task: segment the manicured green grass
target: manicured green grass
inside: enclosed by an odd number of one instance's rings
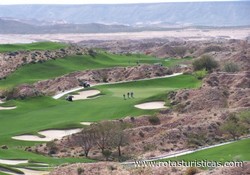
[[[6,165],[0,164],[0,170],[3,169],[7,171],[7,170],[12,172],[14,173],[21,174],[25,174],[23,172],[19,170]],[[6,174],[4,173],[0,172],[0,174],[3,173],[1,174]]]
[[[33,83],[42,80],[54,78],[72,72],[81,70],[94,69],[107,68],[121,66],[119,67],[133,66],[137,66],[136,62],[139,60],[140,64],[153,64],[157,63],[163,60],[143,55],[132,55],[128,56],[124,55],[118,55],[101,52],[102,53],[98,53],[96,57],[92,57],[88,55],[75,56],[71,56],[54,60],[50,60],[43,63],[29,64],[23,66],[13,73],[6,78],[7,79],[0,80],[0,89],[5,89],[12,88],[20,84],[27,83]],[[163,61],[163,66],[172,66],[178,63],[189,60],[192,58],[187,58],[185,59],[169,59],[169,61]]]
[[[25,151],[18,149],[11,149],[7,150],[0,150],[0,157],[1,159],[18,160],[28,160],[30,165],[32,165],[32,163],[45,163],[50,165],[48,166],[56,166],[65,163],[84,162],[94,162],[94,161],[83,157],[81,158],[55,158],[41,155],[30,152]]]
[[[250,139],[245,139],[236,142],[221,146],[200,151],[190,154],[174,158],[169,159],[174,161],[179,160],[192,161],[196,160],[199,161],[203,160],[212,161],[219,161],[223,162],[228,161],[234,161],[238,160],[245,161],[250,161],[250,153],[249,149],[250,143]],[[165,160],[161,160],[159,161],[163,161]]]
[[[78,127],[80,121],[97,121],[111,119],[115,119],[127,116],[137,116],[143,114],[151,114],[155,112],[155,110],[143,110],[135,108],[134,105],[140,103],[148,98],[161,95],[165,95],[167,91],[182,88],[191,88],[200,86],[200,81],[189,75],[183,75],[175,77],[167,78],[126,83],[100,86],[96,87],[100,91],[105,94],[95,99],[75,101],[71,103],[64,100],[55,100],[50,97],[41,97],[17,101],[13,101],[11,103],[13,106],[13,102],[17,105],[17,108],[13,110],[0,111],[1,128],[0,129],[0,145],[8,143],[10,145],[30,145],[30,142],[25,142],[13,140],[12,141],[11,136],[28,133],[35,133],[40,130],[51,128],[67,128]],[[123,100],[123,94],[133,91],[135,99]],[[7,129],[11,127],[11,130]]]
[[[41,155],[30,152],[29,152],[14,148],[15,149],[1,150],[0,151],[0,158],[2,159],[15,160],[28,160],[28,163],[24,164],[14,165],[1,165],[0,163],[0,169],[2,166],[2,168],[15,172],[19,173],[20,171],[17,169],[15,168],[21,168],[32,167],[32,169],[37,170],[43,171],[44,170],[49,170],[54,167],[62,164],[69,163],[84,163],[88,162],[88,163],[92,162],[96,162],[94,160],[88,159],[84,157],[80,158],[67,157],[65,158],[55,158]],[[37,165],[34,163],[41,163],[48,164],[48,166],[46,165]],[[38,168],[40,167],[45,167],[43,168]],[[1,175],[1,171],[0,174]]]
[[[167,58],[162,60],[161,62],[163,66],[171,67],[179,64],[184,64],[184,65],[192,62],[193,58],[191,57],[186,57],[181,59],[171,58]]]
[[[15,51],[28,50],[32,51],[33,50],[54,50],[64,48],[68,45],[67,44],[52,42],[33,42],[35,43],[25,44],[0,44],[0,52],[10,52]]]
[[[2,172],[1,173],[0,171],[0,175],[10,175]]]

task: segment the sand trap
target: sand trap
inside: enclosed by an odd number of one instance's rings
[[[79,124],[86,125],[90,125],[94,122],[82,122]]]
[[[21,168],[16,168],[21,171],[26,175],[48,175],[49,173],[50,172],[44,171],[39,171],[27,169]]]
[[[49,130],[37,132],[40,134],[46,137],[42,138],[41,138],[37,136],[33,135],[25,135],[15,136],[11,138],[16,140],[31,141],[51,141],[55,139],[60,139],[64,137],[65,136],[67,136],[81,131],[81,129],[73,129],[69,130]]]
[[[0,110],[9,110],[16,109],[16,107],[1,107],[0,105]]]
[[[96,95],[100,93],[100,91],[96,90],[89,90],[85,91],[82,91],[78,93],[80,94],[74,95],[73,96],[73,100],[79,100],[88,99],[88,97]]]
[[[144,103],[136,105],[135,106],[136,108],[143,109],[158,109],[167,108],[164,106],[165,102],[159,101],[157,102],[152,102]]]
[[[24,163],[28,163],[28,160],[14,160],[0,159],[0,164],[12,165],[16,165]]]

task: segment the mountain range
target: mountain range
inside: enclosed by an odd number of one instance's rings
[[[111,32],[124,32],[150,30],[163,30],[167,28],[179,27],[196,26],[224,27],[227,26],[250,26],[250,1],[236,1],[234,2],[195,2],[161,3],[139,4],[117,4],[95,5],[0,5],[0,33],[53,33],[57,32],[66,33],[88,33]]]

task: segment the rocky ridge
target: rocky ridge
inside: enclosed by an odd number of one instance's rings
[[[30,64],[40,62],[44,62],[48,60],[55,59],[63,58],[63,57],[71,55],[81,55],[86,53],[87,49],[73,45],[63,49],[55,50],[51,50],[41,51],[43,50],[37,51],[17,51],[0,53],[0,71],[1,69],[0,75],[0,79],[2,79],[6,77],[20,67],[26,64]]]

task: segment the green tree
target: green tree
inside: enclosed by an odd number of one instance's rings
[[[235,72],[238,72],[240,70],[239,66],[235,63],[229,62],[231,63],[226,63],[224,66],[224,71],[227,72],[233,72],[231,73]]]
[[[113,152],[107,149],[106,149],[102,151],[103,156],[106,158],[106,162],[111,155],[112,153]]]
[[[173,48],[175,53],[182,58],[184,57],[187,51],[187,48],[185,47],[179,46],[181,47],[175,47]]]
[[[238,139],[239,137],[247,131],[247,129],[240,121],[238,117],[234,114],[230,114],[230,115],[223,125],[221,127],[222,132],[223,132],[232,136],[234,140]]]
[[[218,65],[217,61],[214,60],[211,56],[207,55],[203,55],[200,59],[195,60],[193,63],[193,67],[195,71],[205,69],[206,71],[210,71],[218,67]]]

